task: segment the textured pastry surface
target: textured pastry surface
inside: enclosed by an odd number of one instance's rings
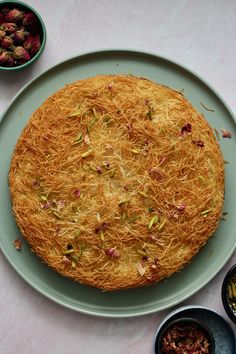
[[[18,140],[10,166],[9,179],[14,215],[22,233],[38,256],[52,268],[64,275],[85,284],[107,290],[137,287],[155,283],[181,269],[196,255],[215,230],[219,222],[224,196],[224,172],[223,159],[218,143],[210,126],[202,114],[196,111],[180,92],[146,79],[125,75],[101,75],[69,84],[51,96],[34,112]]]

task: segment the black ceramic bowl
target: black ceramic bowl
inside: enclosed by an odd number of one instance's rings
[[[235,323],[236,323],[236,264],[230,268],[225,277],[222,286],[221,297],[222,295],[222,301],[226,312],[231,320]],[[232,284],[235,284],[235,297],[233,294]]]
[[[167,321],[161,328],[157,335],[155,346],[155,353],[158,354],[162,354],[166,352],[164,351],[163,350],[163,339],[168,332],[172,329],[178,327],[179,329],[179,332],[183,333],[183,332],[180,328],[185,328],[186,339],[188,336],[188,329],[193,328],[193,325],[199,333],[202,333],[207,340],[209,344],[209,354],[214,354],[215,352],[215,343],[214,338],[209,328],[199,320],[192,317],[181,317],[179,318]],[[182,340],[181,336],[179,340]]]

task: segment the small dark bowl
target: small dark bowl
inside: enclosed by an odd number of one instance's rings
[[[162,348],[162,341],[165,334],[170,328],[177,324],[195,325],[204,332],[205,335],[208,340],[209,344],[209,352],[210,354],[214,354],[215,352],[215,343],[214,338],[211,332],[208,327],[199,320],[189,317],[181,317],[177,319],[170,320],[164,323],[157,335],[156,341],[155,344],[155,353],[157,354],[161,354],[163,353]]]
[[[228,292],[228,286],[233,278],[233,276],[236,280],[236,264],[232,266],[227,273],[224,279],[222,286],[221,294],[223,305],[227,314],[231,320],[235,323],[236,323],[236,312],[231,305],[231,301]]]
[[[29,66],[39,59],[43,52],[45,47],[46,39],[46,28],[44,23],[41,17],[37,11],[35,10],[29,5],[21,1],[15,0],[17,1],[0,1],[0,8],[5,7],[5,6],[11,8],[9,9],[17,8],[31,12],[35,15],[38,20],[39,26],[40,26],[39,33],[40,38],[41,46],[38,52],[28,61],[20,65],[16,66],[9,67],[3,66],[0,65],[0,70],[7,71],[16,71],[27,68]]]

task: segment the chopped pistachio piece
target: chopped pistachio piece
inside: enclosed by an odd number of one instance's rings
[[[208,208],[210,209],[204,210],[205,211],[201,212],[201,216],[202,214],[203,216],[209,214],[212,210],[212,208]]]
[[[163,219],[163,220],[159,226],[158,229],[158,231],[161,231],[163,228],[167,220],[168,219]]]
[[[139,194],[146,198],[149,196],[144,192],[140,191],[139,191],[138,192]]]
[[[83,134],[81,133],[79,133],[77,137],[75,139],[75,144],[78,144],[82,142],[83,140]]]
[[[138,254],[145,257],[147,256],[147,254],[144,250],[138,249],[136,250],[137,254]]]
[[[93,153],[93,151],[94,150],[90,149],[88,150],[81,155],[82,159],[83,158],[87,157]]]
[[[154,215],[150,220],[148,224],[148,229],[150,230],[151,229],[153,225],[157,223],[159,218],[158,217],[157,215]]]

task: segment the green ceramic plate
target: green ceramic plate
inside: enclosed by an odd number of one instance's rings
[[[223,266],[232,254],[235,248],[235,224],[233,212],[236,201],[236,188],[234,188],[236,139],[219,139],[225,159],[231,161],[226,167],[226,189],[225,210],[229,212],[227,216],[227,221],[222,221],[216,233],[202,250],[184,270],[163,281],[152,287],[105,293],[99,290],[84,286],[63,277],[51,270],[46,265],[42,264],[39,258],[31,252],[29,246],[24,242],[22,252],[16,251],[12,244],[13,240],[19,237],[19,232],[11,213],[11,204],[7,179],[8,171],[12,153],[18,137],[31,114],[47,97],[67,83],[98,74],[119,73],[128,73],[146,77],[177,89],[183,89],[186,96],[198,110],[203,112],[211,125],[219,130],[225,128],[231,131],[236,138],[236,127],[232,114],[218,94],[196,75],[181,66],[166,59],[152,54],[121,50],[109,50],[85,54],[62,63],[44,73],[24,87],[14,99],[5,113],[0,126],[0,189],[1,193],[0,204],[0,236],[1,248],[7,259],[18,273],[31,285],[41,293],[58,303],[76,311],[99,316],[116,317],[136,316],[155,312],[176,305],[196,292],[210,281]],[[204,109],[201,103],[208,107],[213,108],[214,112]]]

